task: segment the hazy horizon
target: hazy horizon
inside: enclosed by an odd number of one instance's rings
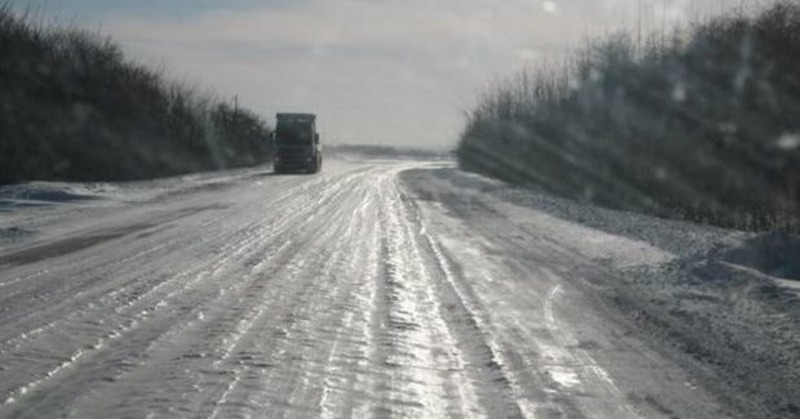
[[[227,98],[270,118],[278,111],[306,111],[318,113],[324,139],[338,143],[444,148],[455,145],[467,111],[491,82],[506,78],[535,63],[555,59],[588,38],[626,28],[636,32],[640,21],[644,30],[666,30],[690,20],[760,1],[720,0],[713,5],[697,0],[643,0],[639,7],[636,0],[576,1],[534,1],[512,0],[499,4],[486,0],[460,0],[387,2],[371,0],[239,1],[230,5],[211,0],[172,0],[167,4],[153,0],[132,3],[119,0],[18,0],[13,3],[18,10],[29,9],[46,22],[70,24],[114,38],[132,59],[163,67],[172,78],[194,84],[222,98]]]

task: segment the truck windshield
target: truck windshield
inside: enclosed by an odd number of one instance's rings
[[[312,143],[312,137],[310,128],[308,126],[288,125],[278,125],[276,132],[276,143],[280,145],[306,145]]]

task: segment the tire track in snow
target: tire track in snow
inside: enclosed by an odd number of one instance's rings
[[[237,380],[221,395],[212,416],[244,415],[270,412],[270,405],[284,406],[285,411],[300,409],[307,414],[325,414],[323,402],[330,376],[331,362],[338,346],[360,346],[359,338],[338,339],[351,334],[346,319],[352,317],[353,311],[345,312],[342,318],[330,317],[352,298],[353,284],[342,281],[353,273],[348,270],[358,267],[344,263],[352,252],[346,247],[362,243],[359,236],[352,236],[354,223],[330,223],[349,213],[349,206],[358,194],[353,190],[345,205],[332,206],[316,218],[325,225],[312,225],[314,234],[297,259],[308,259],[313,263],[305,264],[284,280],[288,283],[299,281],[301,287],[279,293],[282,301],[271,315],[263,315],[264,320],[251,329],[255,332],[241,339],[238,351],[247,353],[253,361],[270,367],[254,373],[247,363],[236,369]],[[269,330],[276,327],[283,331],[267,352],[260,346]],[[360,374],[354,373],[340,379],[350,379],[354,385]],[[286,294],[292,294],[291,300],[286,300]],[[270,395],[270,400],[263,399],[263,395]],[[278,299],[270,296],[265,301]],[[280,312],[289,307],[291,312]],[[316,404],[316,410],[307,410]],[[280,319],[288,319],[290,323],[285,323]],[[311,253],[317,256],[309,259]]]
[[[599,383],[612,398],[618,402],[620,414],[633,418],[641,418],[636,409],[628,403],[627,398],[621,391],[611,377],[586,350],[580,348],[577,339],[568,332],[567,328],[561,325],[557,318],[554,307],[564,294],[564,290],[562,284],[556,283],[546,294],[543,310],[543,316],[547,328],[560,348],[564,350],[566,358],[565,366],[544,367],[554,380],[564,387],[570,387],[582,384],[581,379],[585,377],[594,382]],[[592,377],[586,377],[581,371],[587,371]],[[548,270],[543,270],[551,276],[556,275]]]
[[[203,265],[195,270],[183,273],[159,285],[172,284],[181,281],[181,286],[159,299],[155,305],[156,309],[167,306],[169,301],[187,293],[193,286],[210,281],[219,275],[224,265],[233,261],[242,259],[242,253],[257,240],[262,239],[263,231],[251,235],[250,239],[235,245],[228,243],[219,251],[216,260],[209,265]],[[4,407],[17,402],[20,397],[29,395],[31,391],[62,374],[64,370],[75,365],[91,354],[104,349],[104,344],[134,330],[150,317],[149,311],[143,311],[132,320],[124,325],[115,327],[110,333],[96,342],[74,352],[68,359],[42,374],[41,378],[20,386],[7,399]],[[293,221],[300,219],[305,215],[303,211],[294,212],[292,217],[286,217],[279,224],[278,232],[285,232],[292,227]],[[194,276],[194,280],[188,283],[183,283],[180,278]],[[324,196],[318,201],[324,205],[327,201]],[[333,187],[329,192],[335,193],[339,190]],[[158,287],[150,290],[151,294],[158,291]],[[124,313],[127,309],[123,308],[115,311]],[[92,317],[83,312],[77,312],[87,317]],[[134,303],[144,299],[139,297]],[[63,348],[55,348],[62,353]],[[133,307],[133,304],[129,304],[128,308]]]
[[[198,365],[193,369],[201,373],[195,383],[190,386],[196,388],[194,400],[205,400],[204,404],[197,404],[191,400],[182,409],[195,412],[204,412],[207,408],[205,404],[212,404],[221,399],[228,400],[230,395],[238,388],[241,374],[236,373],[240,362],[247,364],[250,360],[243,357],[239,359],[232,358],[232,354],[239,341],[245,338],[256,323],[257,318],[266,316],[262,306],[257,306],[271,299],[263,295],[279,295],[284,298],[294,293],[296,288],[284,287],[289,281],[272,281],[268,284],[254,284],[245,294],[244,298],[231,297],[234,301],[215,303],[216,312],[205,310],[206,321],[191,330],[179,330],[174,334],[154,343],[148,351],[153,361],[162,364],[169,362],[173,355],[180,357],[183,346],[174,344],[174,342],[193,342],[200,341],[209,343],[200,356],[192,356],[187,362],[197,360]],[[304,268],[302,257],[310,239],[297,240],[295,233],[290,237],[286,237],[275,241],[289,244],[292,249],[285,251],[285,256],[271,261],[272,268],[269,273],[261,276],[274,276],[283,271],[291,271]],[[315,211],[319,207],[337,208],[339,203],[321,199],[307,211]],[[338,192],[338,188],[328,189],[331,196],[337,196],[338,201],[346,197]],[[203,366],[205,359],[217,359],[212,366]],[[212,330],[213,334],[204,334],[200,337],[194,336],[204,330]],[[137,381],[147,381],[140,377]],[[303,287],[306,292],[310,287]],[[230,366],[227,361],[235,363]],[[299,217],[305,216],[300,212]],[[192,349],[196,349],[196,343]]]
[[[239,366],[234,365],[226,366],[234,351],[245,338],[258,321],[262,319],[266,312],[266,309],[262,302],[255,310],[253,315],[243,318],[240,322],[240,326],[236,329],[236,333],[226,340],[228,344],[222,357],[213,364],[214,368],[232,371],[233,378],[225,390],[214,404],[215,406],[209,417],[216,418],[228,407],[228,399],[238,388],[242,378],[248,368],[247,365]],[[313,232],[312,235],[293,257],[297,259],[314,250],[310,243],[326,243],[336,237],[347,233],[340,230],[349,228],[347,225],[341,225],[337,228]],[[340,247],[336,247],[327,258],[316,258],[325,261],[321,269],[313,265],[300,267],[286,279],[290,281],[300,276],[303,269],[324,273],[330,272],[335,264],[340,262],[344,259]],[[318,278],[323,288],[328,282],[325,276]],[[266,301],[270,300],[265,293],[257,300]],[[303,290],[305,295],[313,289],[306,286]],[[233,412],[228,411],[224,416],[228,416]],[[288,403],[292,403],[291,395]],[[332,208],[339,208],[338,205]]]
[[[420,414],[439,416],[485,415],[465,368],[464,356],[445,319],[430,266],[426,261],[398,188],[395,171],[385,174],[381,182],[381,259],[383,264],[379,299],[383,300],[376,305],[383,307],[379,323],[378,336],[382,343],[373,356],[373,362],[385,370],[386,374],[376,391],[386,393],[376,413],[412,416]]]
[[[538,317],[547,331],[544,335],[537,331],[536,322],[530,316],[516,315],[513,310],[507,311],[500,309],[493,312],[485,309],[484,296],[478,297],[475,293],[490,290],[500,296],[524,299],[510,284],[514,282],[509,279],[491,281],[493,286],[477,291],[471,289],[470,281],[461,280],[443,249],[432,237],[428,236],[434,253],[441,260],[445,270],[450,272],[448,282],[459,297],[489,346],[494,360],[511,386],[511,391],[522,417],[533,418],[544,416],[638,418],[638,414],[629,404],[626,397],[615,387],[609,387],[610,377],[585,350],[578,348],[577,341],[565,331],[555,315],[554,304],[564,293],[560,278],[547,276],[550,282],[555,283],[542,298],[542,309]],[[573,388],[587,384],[599,385],[600,389],[592,392],[597,398],[576,398],[567,396]],[[528,288],[521,295],[532,294],[527,300],[536,301],[535,290]],[[513,302],[510,306],[525,307],[525,302]],[[587,401],[589,407],[579,406],[581,401]],[[577,371],[588,371],[590,375],[574,373]],[[532,356],[530,349],[537,349]]]
[[[451,303],[455,309],[450,322],[462,337],[466,347],[471,347],[470,365],[474,371],[474,380],[481,385],[487,405],[495,408],[490,416],[524,417],[529,419],[537,417],[525,401],[523,386],[509,368],[510,363],[505,357],[506,350],[493,334],[485,317],[467,293],[450,261],[436,240],[430,235],[425,227],[417,208],[413,206],[412,210],[419,227],[418,233],[424,241],[442,275],[440,286],[442,296]]]
[[[348,223],[334,223],[343,227],[319,243],[322,253],[309,249],[307,254],[316,253],[320,258],[334,261],[320,271],[318,267],[296,275],[314,277],[318,271],[317,283],[309,282],[299,299],[307,304],[285,304],[293,310],[282,316],[290,320],[281,327],[282,332],[272,346],[268,361],[273,367],[261,378],[256,386],[262,389],[261,395],[250,395],[249,405],[260,406],[260,412],[288,412],[303,415],[325,415],[336,409],[348,410],[359,402],[363,392],[359,387],[369,373],[360,354],[365,344],[362,325],[369,307],[364,307],[361,295],[364,285],[361,267],[357,263],[359,254],[366,254],[363,240],[365,232],[352,236],[353,224],[362,227],[351,217]],[[328,225],[332,220],[347,219],[349,213],[358,214],[364,203],[352,211],[348,205],[358,202],[355,198],[363,187],[359,181],[346,205],[319,219]],[[333,362],[339,348],[347,353],[336,359],[339,364],[344,363],[352,367],[341,372]],[[353,393],[346,393],[327,384],[336,383],[353,389]],[[341,403],[326,407],[323,403],[326,392],[330,396],[327,400]],[[243,394],[236,398],[241,402],[249,396]],[[257,335],[249,337],[249,341],[258,341]],[[358,320],[348,324],[347,317]],[[347,263],[348,256],[356,256]],[[267,400],[263,395],[271,395]]]

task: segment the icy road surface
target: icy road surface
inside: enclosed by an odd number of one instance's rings
[[[658,263],[672,256],[642,244],[544,217],[529,220],[530,231],[518,230],[499,215],[491,225],[474,226],[444,210],[434,199],[417,197],[399,178],[400,172],[432,163],[402,162],[347,163],[333,161],[317,176],[280,176],[252,171],[217,182],[187,180],[187,187],[171,185],[167,192],[125,201],[123,190],[109,203],[102,200],[26,207],[18,202],[1,214],[4,223],[30,235],[0,246],[0,417],[366,417],[475,417],[578,418],[721,417],[726,412],[679,367],[636,338],[636,333],[598,306],[577,284],[593,267],[584,254],[547,239],[555,236],[609,250],[606,256],[624,265]],[[485,209],[502,214],[510,208]]]

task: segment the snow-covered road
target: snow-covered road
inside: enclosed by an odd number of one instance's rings
[[[592,284],[583,277],[596,268],[584,253],[548,238],[554,236],[606,243],[611,258],[624,264],[657,263],[673,256],[638,242],[573,227],[551,218],[529,219],[528,231],[509,221],[509,208],[485,208],[492,224],[461,218],[429,196],[421,197],[398,176],[404,171],[436,164],[419,162],[332,162],[317,176],[278,176],[254,172],[139,199],[15,208],[1,214],[31,236],[0,246],[0,417],[383,417],[508,417],[553,418],[721,417],[725,410],[672,361],[661,356],[583,290]]]

